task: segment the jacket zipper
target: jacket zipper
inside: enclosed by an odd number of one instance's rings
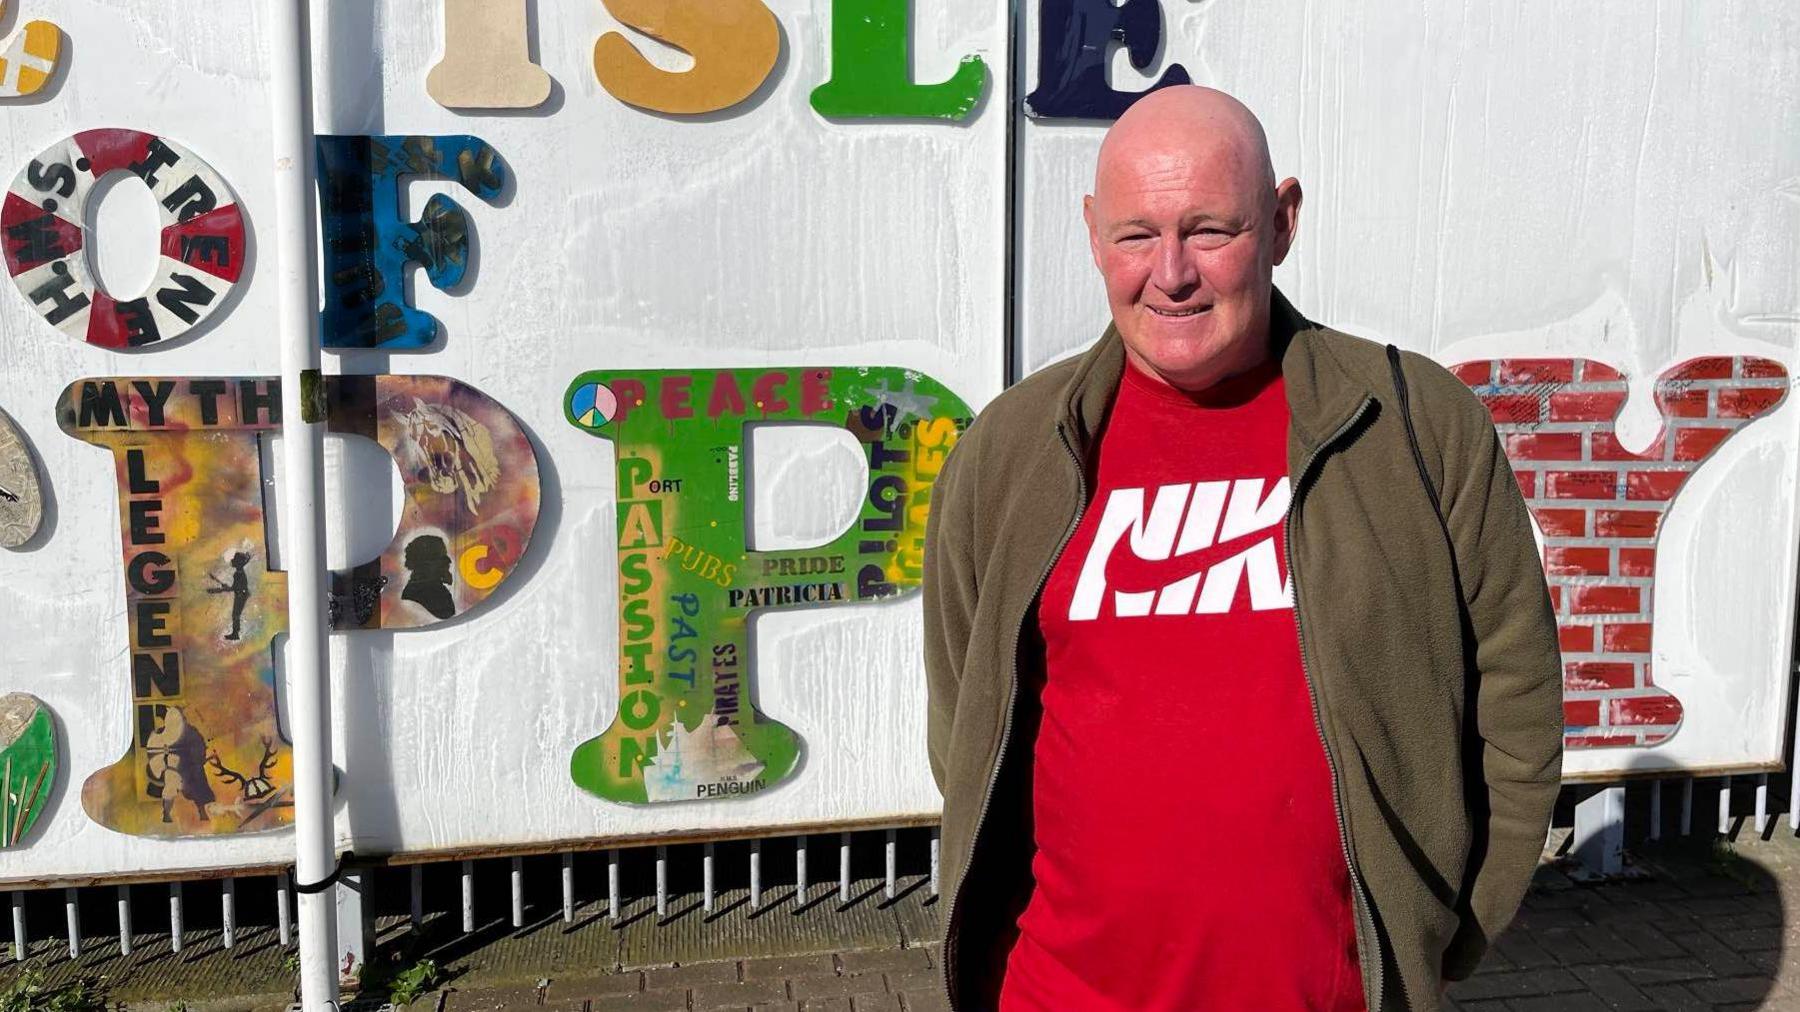
[[[1364,920],[1369,922],[1368,935],[1373,943],[1375,962],[1373,977],[1376,1012],[1385,1004],[1384,979],[1384,959],[1372,919],[1368,914],[1366,891],[1349,846],[1349,836],[1341,799],[1339,768],[1324,730],[1317,686],[1307,659],[1306,644],[1301,617],[1298,571],[1292,561],[1293,521],[1301,492],[1317,458],[1359,421],[1374,400],[1366,394],[1358,407],[1339,427],[1308,455],[1294,484],[1294,493],[1285,523],[1284,547],[1293,594],[1293,608],[1300,649],[1301,667],[1306,680],[1312,705],[1315,727],[1326,756],[1332,780],[1332,796],[1343,855],[1354,888],[1353,903],[1357,923],[1359,962],[1367,973],[1366,953],[1361,942]],[[1406,1000],[1404,980],[1400,983],[1403,1006]]]
[[[1079,497],[1074,515],[1038,579],[1015,631],[1010,682],[1000,741],[970,844],[970,854],[950,892],[946,916],[945,973],[942,977],[949,1008],[956,1008],[952,973],[958,940],[956,930],[957,901],[972,861],[1009,741],[1019,677],[1018,654],[1026,620],[1031,612],[1031,603],[1035,601],[1081,520],[1087,504],[1087,491],[1084,468],[1068,439],[1064,425],[1059,420],[1056,432],[1076,469]]]

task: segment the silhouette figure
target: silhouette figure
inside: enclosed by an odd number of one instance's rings
[[[419,604],[438,619],[449,619],[455,612],[455,603],[449,589],[452,580],[451,561],[443,539],[435,535],[421,535],[407,545],[403,562],[411,575],[402,592],[402,598]]]
[[[177,707],[169,707],[162,714],[163,722],[155,727],[145,741],[147,786],[148,796],[161,798],[162,822],[171,822],[172,807],[178,794],[193,803],[200,819],[210,818],[207,808],[216,798],[207,780],[205,768],[206,744],[204,737],[187,722],[184,711]]]
[[[238,552],[233,555],[231,563],[234,573],[230,584],[226,584],[211,574],[207,574],[214,586],[205,589],[208,594],[231,593],[233,600],[231,632],[224,638],[230,640],[238,640],[240,636],[242,615],[250,595],[248,580],[245,568],[252,558],[248,553]]]

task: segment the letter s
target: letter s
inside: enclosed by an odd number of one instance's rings
[[[773,13],[759,0],[601,0],[609,12],[622,23],[690,54],[694,60],[693,68],[684,72],[668,72],[653,65],[621,33],[609,32],[596,41],[593,57],[595,72],[601,86],[627,104],[666,113],[699,114],[725,109],[746,99],[764,82],[774,67],[780,48],[780,31]]]
[[[626,636],[632,640],[643,640],[651,636],[655,628],[655,622],[648,610],[649,605],[646,600],[640,598],[625,603],[622,613],[624,622],[627,628]]]
[[[72,196],[76,188],[76,178],[74,170],[68,164],[52,163],[46,167],[43,163],[33,160],[27,166],[27,177],[31,185],[41,192],[53,192],[64,198]]]

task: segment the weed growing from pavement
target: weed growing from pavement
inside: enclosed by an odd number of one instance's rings
[[[94,979],[84,977],[73,982],[54,987],[44,984],[42,972],[28,971],[15,979],[0,992],[0,1012],[103,1012],[108,1007],[104,996]]]
[[[422,995],[436,988],[440,977],[439,966],[431,959],[421,959],[409,967],[394,974],[388,981],[389,998],[395,1005],[408,1005]]]
[[[1711,845],[1707,860],[1707,868],[1711,873],[1734,880],[1752,889],[1760,888],[1759,877],[1750,863],[1738,853],[1734,844],[1724,839],[1714,839]]]

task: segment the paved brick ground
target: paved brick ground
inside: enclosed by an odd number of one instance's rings
[[[1555,864],[1543,864],[1515,924],[1500,939],[1474,977],[1451,988],[1452,1006],[1472,1012],[1535,1012],[1539,1010],[1647,1010],[1800,1009],[1800,845],[1783,822],[1774,825],[1770,840],[1755,839],[1747,825],[1735,845],[1701,840],[1641,847],[1632,866],[1643,878],[1594,886],[1574,882]]]
[[[935,942],[916,947],[697,963],[684,966],[648,969],[528,987],[470,989],[449,994],[442,1005],[446,1012],[469,1012],[526,1007],[601,1012],[614,1009],[641,1012],[727,1012],[793,1010],[804,1012],[945,1012],[949,1006],[939,989],[935,969],[938,952]]]
[[[919,1012],[946,1008],[936,982],[938,913],[921,880],[911,879],[897,901],[885,901],[876,882],[861,882],[850,904],[840,904],[833,888],[816,886],[804,904],[782,895],[753,913],[737,892],[722,895],[717,912],[707,917],[691,897],[677,902],[660,922],[645,899],[629,905],[619,923],[609,922],[591,903],[567,926],[556,911],[538,911],[522,931],[494,922],[466,938],[441,916],[416,937],[401,923],[384,929],[382,951],[407,960],[427,955],[449,968],[451,981],[412,1006],[438,1012],[510,1009],[665,1012],[806,1010]],[[1594,885],[1575,882],[1553,861],[1542,866],[1520,916],[1475,976],[1453,988],[1446,1008],[1482,1011],[1800,1009],[1800,845],[1780,822],[1769,840],[1746,839],[1723,847],[1701,840],[1644,847],[1633,857],[1638,879]],[[291,977],[278,947],[254,932],[229,954],[203,933],[178,957],[162,941],[147,941],[126,961],[101,944],[74,962],[48,944],[25,965],[55,980],[102,973],[125,1009],[161,1009],[177,995],[195,1012],[285,1009]],[[19,970],[0,968],[0,987]],[[381,1008],[368,999],[353,1008]]]

